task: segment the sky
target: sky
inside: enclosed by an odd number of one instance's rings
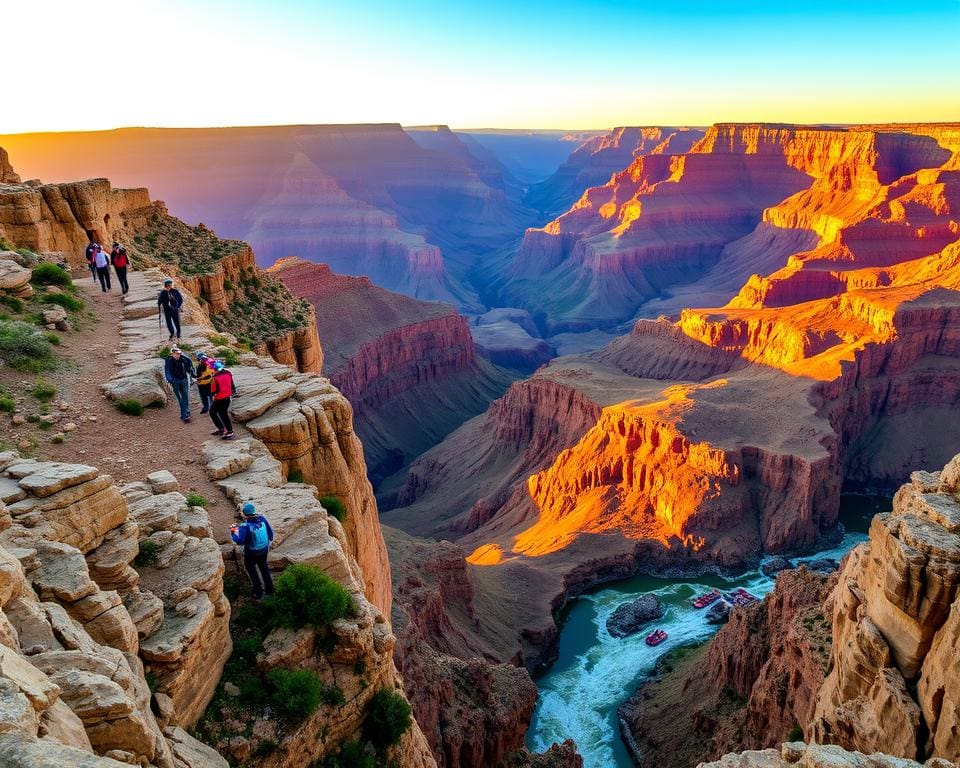
[[[366,122],[397,122],[407,125],[444,123],[455,127],[598,129],[627,124],[708,124],[721,121],[868,122],[960,120],[960,0],[826,0],[652,1],[432,0],[354,0],[348,3],[318,0],[59,0],[5,0],[0,17],[6,48],[0,112],[0,133],[101,129],[123,126],[202,126]]]

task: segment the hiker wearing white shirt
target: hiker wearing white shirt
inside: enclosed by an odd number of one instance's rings
[[[111,291],[110,266],[110,261],[109,256],[100,245],[96,245],[93,260],[98,278],[103,292]]]

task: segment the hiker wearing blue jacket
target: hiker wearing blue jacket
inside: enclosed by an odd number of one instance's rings
[[[270,544],[274,538],[274,533],[268,521],[262,516],[258,514],[254,505],[248,501],[243,506],[241,511],[245,521],[239,526],[230,526],[231,537],[234,542],[244,547],[244,564],[252,583],[252,593],[255,600],[261,599],[265,592],[268,597],[274,593],[274,587],[267,560]]]

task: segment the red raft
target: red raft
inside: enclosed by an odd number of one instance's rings
[[[718,589],[714,589],[698,597],[692,601],[693,608],[702,609],[712,604],[721,598],[721,593]]]
[[[649,635],[645,639],[646,644],[649,646],[654,646],[658,645],[667,639],[668,635],[663,629],[656,629]]]

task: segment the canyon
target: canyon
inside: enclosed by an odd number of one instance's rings
[[[363,444],[369,476],[375,485],[439,442],[463,421],[479,413],[504,392],[514,377],[476,354],[468,323],[451,305],[421,301],[375,286],[369,278],[334,274],[329,267],[292,257],[278,260],[266,272],[279,278],[292,294],[309,302],[313,306],[319,343],[324,351],[324,373],[353,405],[357,432]]]
[[[244,392],[233,411],[255,442],[207,460],[229,498],[270,477],[256,495],[282,521],[290,503],[338,542],[343,554],[331,568],[365,606],[358,624],[373,682],[403,687],[416,724],[404,746],[413,766],[578,765],[573,743],[533,756],[523,744],[538,696],[531,674],[557,658],[560,617],[571,600],[601,583],[638,574],[683,575],[752,570],[765,555],[819,549],[837,537],[841,490],[890,492],[919,469],[836,575],[786,570],[765,602],[735,611],[716,639],[664,675],[675,698],[654,713],[660,683],[640,689],[625,717],[632,740],[663,765],[687,765],[738,750],[774,748],[798,727],[808,740],[917,760],[957,757],[950,649],[955,642],[954,515],[960,367],[960,128],[957,124],[826,127],[720,123],[709,128],[629,127],[587,137],[549,178],[520,177],[481,139],[439,126],[313,126],[205,131],[136,129],[101,134],[21,137],[7,147],[22,177],[81,163],[122,164],[169,185],[169,210],[141,188],[117,190],[107,181],[23,183],[0,154],[0,238],[76,264],[87,235],[129,242],[136,265],[177,274],[206,330],[229,336],[247,358],[236,377]],[[342,526],[288,481],[297,478],[348,503]],[[783,748],[756,760],[814,764],[832,752]],[[665,721],[699,739],[689,750],[661,735]],[[334,741],[345,744],[358,723],[339,719]],[[368,692],[353,679],[344,687],[362,710]],[[299,562],[294,538],[278,559]],[[291,761],[301,747],[284,741]]]

